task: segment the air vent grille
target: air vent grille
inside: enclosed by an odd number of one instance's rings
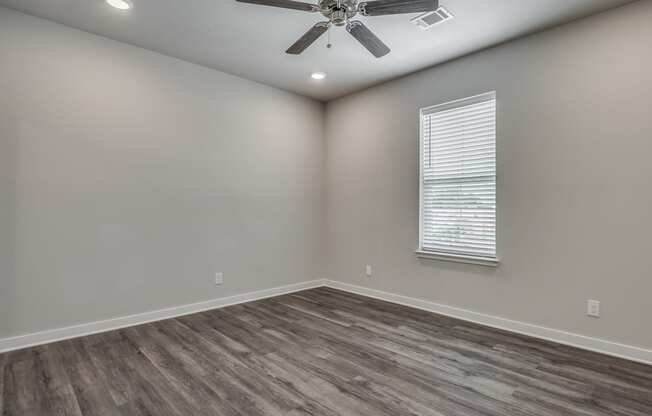
[[[437,25],[445,22],[452,19],[454,17],[445,7],[441,7],[433,12],[429,12],[421,15],[411,20],[415,23],[415,24],[424,30],[427,30]]]

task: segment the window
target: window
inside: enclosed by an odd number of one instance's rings
[[[497,264],[496,253],[496,93],[492,92],[427,108],[421,110],[420,169],[420,245],[417,253],[424,257],[492,265]]]

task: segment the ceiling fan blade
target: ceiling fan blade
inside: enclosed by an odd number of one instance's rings
[[[346,28],[349,33],[355,38],[370,52],[377,58],[384,56],[390,52],[390,48],[386,45],[360,21],[350,21]]]
[[[286,51],[286,53],[296,55],[300,54],[312,44],[322,35],[328,30],[329,26],[329,22],[320,22],[316,24]]]
[[[367,16],[376,16],[398,14],[419,13],[423,13],[437,10],[439,7],[439,0],[376,0],[378,1],[361,2],[359,5],[360,14]]]
[[[314,12],[318,11],[318,7],[316,5],[307,3],[289,0],[236,0],[236,1],[244,3],[254,4],[268,6],[311,12]]]

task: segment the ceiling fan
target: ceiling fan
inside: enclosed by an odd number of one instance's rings
[[[369,29],[360,20],[352,20],[356,15],[369,16],[376,16],[400,14],[432,12],[438,9],[439,0],[380,0],[370,1],[348,0],[319,0],[318,4],[313,4],[290,0],[236,0],[239,2],[290,9],[314,13],[320,13],[329,20],[316,24],[285,52],[289,54],[299,55],[313,43],[332,26],[345,26],[347,31],[377,58],[384,56],[390,52],[390,48],[386,45]]]

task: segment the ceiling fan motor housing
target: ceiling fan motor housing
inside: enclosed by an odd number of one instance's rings
[[[320,0],[319,7],[323,15],[335,26],[342,26],[346,24],[348,20],[355,16],[358,11],[357,6],[358,0]]]

